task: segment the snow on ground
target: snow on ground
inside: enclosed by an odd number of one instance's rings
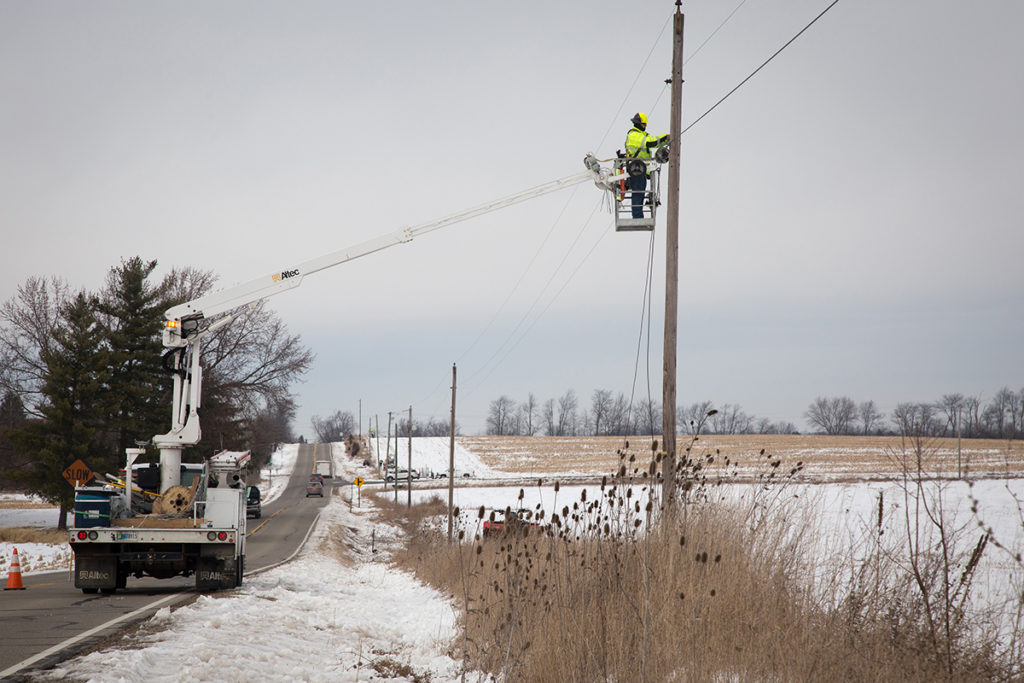
[[[414,437],[412,441],[412,468],[419,471],[422,478],[429,478],[433,475],[446,475],[449,469],[451,447],[449,437]],[[483,464],[478,457],[456,443],[454,451],[454,465],[456,478],[468,475],[472,478],[505,478],[524,476],[520,474],[496,471]],[[407,438],[391,439],[390,444],[383,436],[367,439],[370,446],[371,463],[383,461],[389,449],[393,458],[397,452],[397,462],[400,469],[406,468],[409,461],[409,442]]]
[[[0,565],[4,586],[13,560],[14,549],[17,548],[20,568],[23,574],[70,569],[71,548],[66,544],[53,544],[28,542],[22,543],[0,542]],[[22,494],[4,493],[0,495],[0,528],[17,527],[56,528],[59,511],[58,508],[49,507],[39,498]],[[6,506],[25,504],[24,508]]]
[[[331,496],[306,546],[294,561],[248,578],[238,590],[200,596],[193,604],[173,610],[164,607],[121,647],[92,653],[68,661],[41,676],[43,680],[75,679],[146,682],[208,680],[258,681],[298,680],[311,681],[408,680],[417,675],[421,680],[458,681],[460,663],[447,655],[456,633],[457,614],[453,604],[436,591],[419,583],[410,574],[387,567],[388,550],[399,543],[399,530],[376,521],[370,501],[350,510],[345,497]],[[343,546],[355,553],[354,563],[340,561],[335,550]]]
[[[450,681],[459,678],[459,663],[450,656],[458,618],[454,605],[439,593],[418,583],[410,574],[386,566],[387,550],[400,542],[399,530],[375,520],[369,490],[380,490],[378,483],[363,488],[362,507],[349,508],[351,485],[330,498],[309,541],[295,561],[247,578],[245,584],[235,591],[200,596],[193,604],[170,611],[164,608],[120,648],[72,659],[47,674],[50,680],[74,679],[141,681],[223,680],[226,662],[230,662],[230,680],[408,680],[415,675],[435,681]],[[895,482],[875,482],[858,484],[789,485],[786,499],[801,502],[807,518],[816,519],[831,552],[839,549],[838,538],[852,543],[875,525],[880,492],[886,524],[898,529],[905,502]],[[974,524],[969,492],[980,502],[979,516],[1001,542],[1016,552],[1024,549],[1024,528],[1017,502],[1024,499],[1024,480],[979,480],[970,490],[964,482],[943,482],[946,503],[969,528]],[[475,529],[478,508],[541,507],[548,513],[579,500],[584,488],[590,501],[600,493],[596,486],[529,487],[471,486],[460,477],[455,480],[454,498],[463,528]],[[993,600],[1019,582],[1019,568],[990,546],[978,589]],[[266,502],[278,497],[295,465],[298,445],[290,445],[276,451],[260,482]],[[426,474],[448,470],[448,439],[414,439],[413,467]],[[331,445],[338,477],[375,476],[359,459],[346,458],[342,444]],[[517,473],[496,473],[483,466],[471,453],[456,448],[456,469],[483,478],[525,476]],[[437,480],[438,488],[412,490],[415,502],[436,495],[447,501],[447,482]],[[339,560],[336,547],[351,547],[353,562]],[[756,486],[732,484],[734,495],[748,495]],[[406,445],[399,439],[399,463],[407,457]],[[371,537],[380,552],[370,551]]]

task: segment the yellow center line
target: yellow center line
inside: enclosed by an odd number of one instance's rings
[[[250,531],[246,532],[246,537],[248,537],[260,530],[265,525],[274,517],[289,508],[287,506],[280,509],[269,517],[264,520],[256,527]]]

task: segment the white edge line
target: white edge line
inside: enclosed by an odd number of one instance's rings
[[[183,596],[185,592],[179,592],[164,597],[128,613],[115,618],[109,621],[70,638],[0,672],[0,678],[8,676],[68,647],[77,642],[91,636],[120,622],[133,617],[173,599]]]
[[[316,516],[308,528],[305,536],[295,551],[288,557],[276,563],[245,572],[245,576],[253,576],[277,567],[286,563],[295,558],[304,547],[315,527],[320,517],[319,510]]]
[[[0,672],[0,679],[13,674],[94,634],[122,621],[130,618],[177,597],[185,595],[185,592],[171,594],[137,609],[70,638]],[[287,558],[279,562],[256,569],[246,573],[247,577],[264,572],[291,561],[304,547],[319,520],[320,515],[319,511],[311,524],[303,540],[294,552]]]

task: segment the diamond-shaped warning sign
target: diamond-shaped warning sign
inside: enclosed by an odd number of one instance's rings
[[[89,467],[80,458],[63,471],[63,476],[68,483],[73,486],[81,485],[86,483],[93,478],[93,474]]]

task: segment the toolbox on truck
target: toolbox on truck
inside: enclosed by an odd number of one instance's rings
[[[75,528],[109,527],[111,515],[111,496],[113,492],[100,488],[81,488],[76,491],[74,506],[74,524]]]

